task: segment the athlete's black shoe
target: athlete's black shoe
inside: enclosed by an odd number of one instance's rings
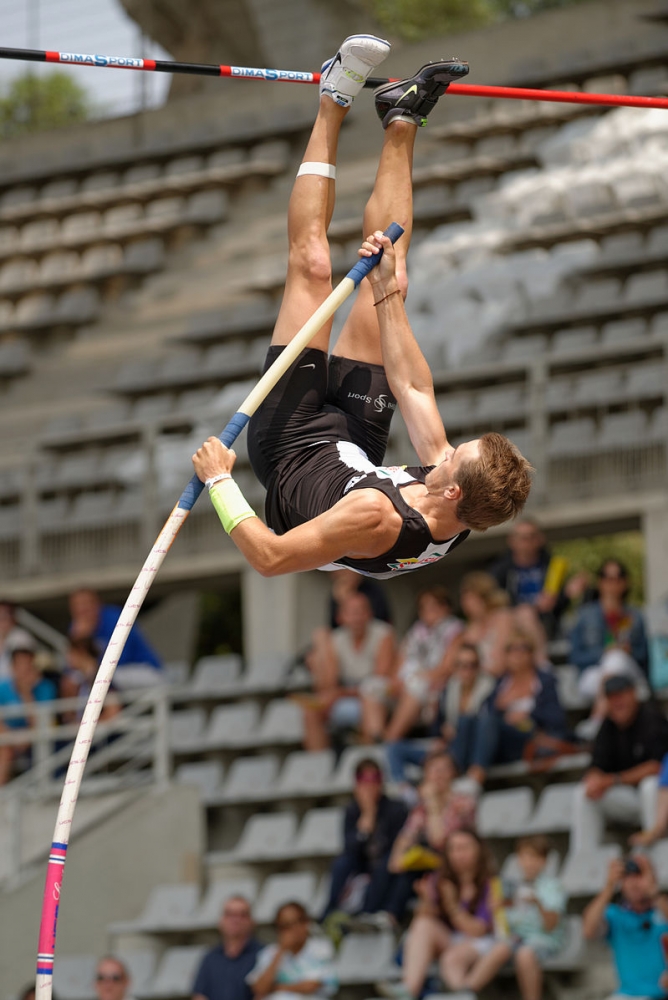
[[[459,81],[469,73],[469,65],[457,59],[453,59],[429,63],[424,66],[411,78],[398,82],[385,84],[374,90],[376,111],[385,129],[393,121],[397,119],[410,122],[419,126],[426,125],[428,115],[445,92],[450,83]]]

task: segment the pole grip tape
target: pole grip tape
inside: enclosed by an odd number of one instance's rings
[[[246,426],[251,417],[238,411],[233,416],[219,436],[222,443],[229,448]],[[194,474],[183,492],[177,504],[178,508],[190,511],[204,489],[204,483]]]
[[[380,261],[383,251],[369,257],[361,258],[347,274],[346,277],[350,278],[354,283],[357,288],[360,283]],[[397,223],[392,222],[384,232],[394,245],[403,234],[405,230]]]

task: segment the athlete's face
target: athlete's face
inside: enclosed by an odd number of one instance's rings
[[[456,482],[458,473],[462,466],[469,462],[474,461],[480,458],[480,438],[459,444],[456,448],[449,447],[441,463],[427,475],[425,482],[430,492],[445,492],[447,496],[450,491],[454,491],[450,499],[458,499],[460,494]]]

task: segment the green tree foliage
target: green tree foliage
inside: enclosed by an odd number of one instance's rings
[[[617,558],[626,565],[630,573],[631,587],[629,598],[633,604],[643,604],[643,578],[645,551],[643,534],[638,531],[629,531],[610,535],[595,535],[566,541],[556,542],[550,546],[553,552],[566,558],[569,564],[569,575],[582,571],[589,573],[593,581],[596,573],[603,562],[608,558]]]
[[[89,116],[91,107],[86,91],[73,80],[70,74],[60,71],[41,76],[29,72],[13,80],[4,96],[0,96],[0,135],[5,139],[39,131],[84,122]]]
[[[410,41],[481,27],[507,17],[525,17],[544,9],[566,6],[584,0],[370,0],[373,13],[382,26],[391,34],[398,35]]]

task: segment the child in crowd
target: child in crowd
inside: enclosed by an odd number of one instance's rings
[[[522,879],[510,886],[503,886],[506,897],[506,916],[512,940],[513,959],[522,1000],[539,1000],[542,996],[542,972],[541,963],[563,949],[565,927],[563,918],[566,902],[564,890],[557,879],[546,874],[546,867],[551,845],[547,837],[541,836],[527,836],[519,839],[516,846],[517,858]]]

